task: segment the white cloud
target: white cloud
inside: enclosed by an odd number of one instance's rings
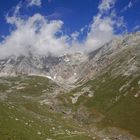
[[[93,23],[91,26],[90,32],[89,32],[86,40],[85,45],[87,48],[93,50],[91,49],[95,49],[101,46],[111,40],[113,36],[113,24],[114,24],[112,20],[108,17],[106,17],[102,19],[101,18],[99,14],[98,16],[94,18]]]
[[[127,5],[123,8],[121,12],[124,12],[133,7],[133,5],[138,1],[132,1],[134,2],[130,1],[129,1],[128,5]]]
[[[78,37],[80,33],[76,31],[75,32],[71,34],[71,36],[73,40],[77,40],[77,36]]]
[[[22,5],[21,0],[14,9],[14,14],[12,15],[17,15],[22,7]]]
[[[117,0],[102,0],[101,4],[98,6],[99,10],[101,11],[105,11],[109,10],[114,7],[114,5],[116,1]]]
[[[34,6],[41,6],[41,2],[42,4],[41,0],[27,0],[28,4],[29,7]]]
[[[130,1],[128,5],[128,8],[131,8],[133,5],[131,1]]]
[[[29,51],[32,51],[41,55],[47,55],[50,53],[57,55],[64,52],[67,47],[68,49],[68,46],[66,42],[67,36],[65,36],[57,37],[56,34],[57,33],[60,31],[63,24],[63,22],[59,20],[55,21],[56,20],[48,22],[44,17],[39,14],[35,14],[34,16],[28,18],[27,20],[19,18],[20,17],[7,17],[7,22],[11,24],[16,26],[16,30],[12,31],[10,35],[5,38],[5,39],[0,45],[1,50],[0,51],[0,56],[2,57],[6,57],[10,55],[23,55],[27,54],[28,56]]]
[[[77,47],[81,48],[85,51],[91,51],[96,49],[100,47],[106,43],[112,40],[115,35],[115,31],[118,27],[121,28],[123,26],[125,26],[123,19],[123,17],[118,17],[114,9],[115,4],[115,0],[102,0],[102,1],[98,7],[99,11],[98,13],[94,18],[93,16],[93,20],[89,27],[89,32],[88,30],[87,36],[84,42],[80,43],[77,42],[79,41],[73,43],[73,48]],[[83,30],[83,29],[84,28],[80,29]]]
[[[58,12],[55,12],[49,15],[47,15],[47,18],[50,19],[58,19],[62,17],[62,14]]]
[[[136,25],[133,29],[133,31],[136,31],[140,29],[140,25]]]
[[[116,0],[102,0],[102,1],[98,7],[99,11],[98,13],[94,18],[93,16],[93,21],[90,26],[90,30],[89,31],[86,39],[84,43],[84,45],[86,48],[86,50],[87,52],[95,50],[99,48],[105,44],[106,43],[112,40],[116,35],[116,33],[115,33],[118,28],[121,29],[123,29],[122,28],[126,30],[126,28],[123,17],[118,17],[117,13],[115,11],[115,4]]]
[[[0,57],[6,57],[10,55],[28,55],[29,51],[36,53],[40,55],[46,55],[46,56],[50,54],[57,55],[61,55],[66,52],[69,51],[83,51],[88,52],[96,49],[100,47],[106,43],[112,40],[115,35],[115,29],[124,25],[122,17],[117,17],[114,7],[115,3],[114,0],[102,0],[101,4],[98,6],[99,11],[96,16],[93,17],[93,19],[92,23],[88,26],[87,25],[78,32],[77,31],[68,36],[63,34],[62,27],[63,26],[63,22],[59,20],[53,20],[49,21],[43,16],[39,14],[35,14],[34,16],[28,17],[28,19],[25,19],[21,18],[19,14],[15,14],[11,17],[7,16],[7,21],[10,25],[15,26],[15,29],[6,37],[5,37],[4,41],[0,43]],[[78,38],[81,35],[85,29],[88,29],[87,34],[87,35],[83,41],[79,41]],[[17,11],[19,11],[19,8],[17,8]]]

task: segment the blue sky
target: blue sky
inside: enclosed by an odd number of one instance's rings
[[[14,6],[15,7],[21,1],[23,6],[21,10],[21,15],[26,16],[30,16],[36,13],[39,13],[45,16],[49,16],[48,17],[49,20],[56,19],[60,19],[65,22],[64,23],[64,31],[67,33],[71,33],[75,31],[79,30],[86,25],[88,25],[92,20],[93,16],[97,14],[98,10],[97,8],[99,3],[102,1],[100,0],[42,0],[41,6],[26,7],[27,5],[27,1],[25,0],[1,0],[0,3],[0,35],[4,35],[9,33],[10,28],[8,24],[6,24],[5,15],[8,13],[12,14]],[[125,21],[127,25],[128,31],[132,31],[135,26],[140,25],[140,0],[117,0],[115,7],[116,10],[119,16],[123,16]],[[132,2],[132,7],[129,8],[123,11],[123,10],[127,5],[128,7],[129,2]]]
[[[7,48],[14,49],[10,46],[14,46],[18,45],[16,49],[23,50],[20,48],[27,48],[30,46],[34,46],[35,43],[41,46],[39,49],[44,52],[45,48],[47,52],[52,52],[55,50],[63,52],[64,48],[73,48],[76,50],[83,48],[89,48],[93,50],[97,48],[111,40],[114,36],[123,34],[128,32],[132,32],[136,31],[140,29],[140,0],[1,0],[0,3],[0,48]],[[39,43],[31,40],[40,40],[40,45]],[[27,38],[23,35],[27,33]],[[28,32],[31,28],[30,35]],[[54,46],[60,46],[57,48]],[[34,49],[38,49],[35,46]],[[42,47],[43,49],[40,49]]]

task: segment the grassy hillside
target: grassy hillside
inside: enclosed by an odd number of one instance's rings
[[[112,63],[99,74],[94,79],[89,81],[83,85],[73,90],[69,93],[59,97],[65,106],[71,106],[75,113],[74,117],[78,120],[86,121],[84,123],[96,125],[99,129],[110,127],[114,127],[124,130],[129,133],[134,135],[140,137],[140,123],[139,125],[140,119],[140,74],[139,69],[140,55],[140,46],[130,47],[117,55],[112,57]],[[76,96],[78,97],[76,102],[72,104],[72,98],[75,98]],[[82,116],[84,111],[87,118]],[[90,93],[94,96],[89,96]],[[81,111],[78,109],[82,107]]]
[[[64,90],[53,82],[46,78],[34,76],[6,77],[0,78],[0,139],[5,140],[69,140],[112,140],[116,139],[121,140],[125,139],[128,140],[137,140],[136,136],[140,138],[140,70],[140,49],[139,45],[134,47],[130,47],[109,58],[113,61],[108,67],[104,69],[97,75],[85,83],[78,87],[69,91]]]
[[[48,94],[54,94],[56,88],[59,90],[58,86],[54,83],[45,78],[32,76],[30,77],[13,77],[1,78],[0,81],[0,139],[3,140],[58,140],[56,139],[65,140],[91,140],[91,138],[88,134],[87,130],[70,118],[67,118],[60,113],[56,113],[50,109],[49,105],[47,105],[47,103],[46,99],[47,99],[52,96]]]

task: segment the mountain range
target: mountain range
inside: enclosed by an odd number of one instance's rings
[[[89,140],[93,139],[98,140],[136,140],[140,139],[140,59],[140,31],[122,36],[116,37],[111,41],[96,50],[89,52],[70,52],[60,56],[55,56],[51,55],[45,56],[36,54],[29,50],[28,54],[19,56],[12,55],[6,58],[0,58],[0,106],[1,110],[0,119],[0,134],[3,140],[11,139],[12,140],[26,139],[33,140],[31,139],[44,140],[62,139],[69,140]],[[19,121],[18,124],[15,122]]]

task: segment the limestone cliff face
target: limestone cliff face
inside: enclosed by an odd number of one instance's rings
[[[36,75],[45,76],[53,80],[58,83],[66,85],[71,85],[77,82],[83,81],[95,76],[98,73],[104,68],[110,64],[113,60],[113,56],[120,52],[125,48],[139,45],[140,43],[140,32],[137,32],[137,33],[126,35],[123,37],[119,37],[106,44],[100,48],[96,50],[89,53],[78,52],[65,54],[64,55],[59,57],[51,56],[42,56],[29,52],[29,54],[25,56],[11,56],[5,59],[1,59],[0,62],[0,75],[15,75],[19,74],[32,75]]]

